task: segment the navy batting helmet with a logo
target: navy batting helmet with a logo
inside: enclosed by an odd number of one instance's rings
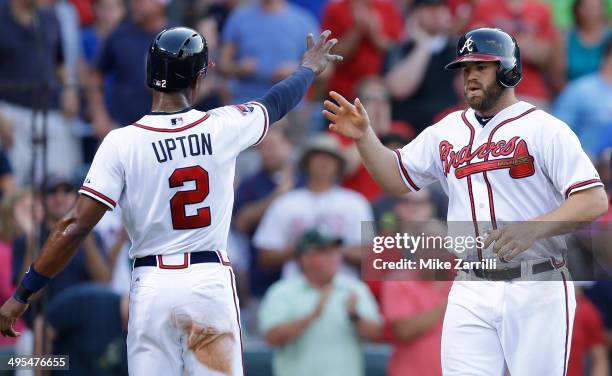
[[[195,30],[184,27],[175,27],[159,32],[152,42],[147,55],[146,77],[147,85],[151,88],[166,92],[179,90],[187,88],[197,79],[200,74],[205,74],[208,66],[208,47],[205,38]]]
[[[445,69],[455,69],[461,67],[462,63],[466,62],[489,61],[495,61],[499,62],[499,67],[497,73],[498,82],[505,87],[514,87],[519,83],[522,77],[522,71],[519,46],[515,39],[509,34],[500,29],[492,28],[480,28],[469,31],[459,39],[457,46],[457,58],[447,65]]]

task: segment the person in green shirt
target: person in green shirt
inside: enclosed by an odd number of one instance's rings
[[[327,236],[324,232],[317,230],[309,230],[302,235],[298,241],[296,257],[302,272],[298,275],[278,281],[269,288],[264,297],[260,308],[259,319],[261,330],[268,344],[276,348],[273,360],[273,370],[275,376],[309,376],[344,375],[359,376],[365,374],[361,342],[379,339],[381,331],[381,320],[376,302],[366,284],[358,279],[337,275],[342,256],[339,248],[341,241]]]

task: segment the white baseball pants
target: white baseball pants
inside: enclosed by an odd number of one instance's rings
[[[218,263],[201,263],[191,265],[183,269],[163,269],[148,266],[138,267],[133,270],[130,294],[128,336],[127,340],[129,376],[152,375],[177,376],[188,375],[243,376],[242,346],[239,319],[238,298],[236,294],[235,279],[231,266]],[[177,259],[172,261],[173,256],[163,256],[165,265],[180,264],[184,258],[181,254]]]

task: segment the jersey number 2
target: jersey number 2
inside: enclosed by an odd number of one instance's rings
[[[186,181],[195,181],[195,189],[191,190],[177,192],[170,200],[172,223],[175,230],[194,229],[210,226],[211,222],[210,206],[197,209],[197,214],[188,216],[186,213],[186,205],[200,203],[205,200],[209,193],[209,179],[208,172],[200,166],[189,167],[176,169],[169,178],[169,184],[170,188],[182,187]]]

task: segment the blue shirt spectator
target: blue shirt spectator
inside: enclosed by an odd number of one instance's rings
[[[48,283],[46,291],[48,299],[50,300],[63,291],[70,287],[82,283],[92,281],[87,269],[87,258],[84,246],[81,246],[77,251],[66,267]],[[22,274],[22,269],[27,249],[27,241],[25,235],[21,235],[14,240],[13,245],[12,271],[14,285],[17,285],[18,279]],[[93,233],[97,247],[97,251],[102,250],[102,242],[99,236],[95,233]],[[42,233],[41,240],[47,239],[49,232]]]
[[[256,149],[259,153],[261,161],[261,167],[257,172],[243,180],[236,191],[233,226],[249,238],[252,239],[258,224],[272,201],[279,196],[297,186],[303,186],[303,178],[297,175],[292,166],[292,159],[293,147],[287,138],[281,125],[271,128],[261,144]],[[258,260],[259,250],[249,241],[249,263],[250,295],[257,297],[262,297],[268,287],[280,277],[280,271],[260,267]],[[246,303],[246,299],[242,302]]]
[[[111,99],[108,110],[110,117],[120,126],[128,125],[136,121],[150,110],[151,102],[151,94],[144,82],[145,76],[145,56],[151,41],[157,33],[143,30],[133,20],[128,19],[121,24],[107,39],[100,53],[97,66],[102,74],[114,74],[114,83],[111,90]]]
[[[0,147],[0,200],[3,197],[5,184],[9,184],[8,180],[9,181],[12,174],[12,169],[8,159],[4,151]],[[7,181],[7,183],[4,182]]]
[[[579,37],[577,30],[570,30],[567,35],[566,55],[567,57],[566,76],[568,81],[572,81],[583,76],[597,71],[603,57],[605,41],[612,36],[610,29],[605,29],[600,40],[593,44],[585,44]]]
[[[289,0],[290,2],[303,8],[311,12],[319,21],[321,20],[323,8],[327,2],[327,0]]]
[[[604,77],[601,73],[595,73],[583,77],[569,84],[559,96],[553,108],[553,114],[568,124],[578,136],[584,149],[594,160],[601,153],[603,145],[600,140],[610,138],[606,136],[612,131],[611,118],[612,120],[612,79]],[[612,58],[609,58],[610,64],[612,63]]]
[[[11,174],[12,170],[8,159],[5,152],[0,148],[0,179],[7,175]]]
[[[247,204],[261,200],[271,195],[278,185],[278,179],[272,174],[265,170],[260,171],[244,180],[240,185],[236,193],[235,212],[240,211]],[[250,241],[249,245],[250,257],[250,265],[249,269],[250,275],[250,295],[257,297],[262,297],[270,285],[275,282],[280,278],[280,270],[275,270],[263,269],[258,265],[257,258],[258,250]],[[254,236],[256,226],[247,233],[249,240]],[[296,176],[295,181],[297,181],[299,186],[303,186],[303,178]]]
[[[274,83],[284,78],[293,72],[299,64],[306,47],[306,34],[311,33],[317,35],[318,28],[317,21],[310,13],[299,7],[281,0],[277,0],[264,5],[262,1],[236,8],[230,15],[225,25],[222,35],[223,49],[219,68],[237,79],[232,82],[232,101],[240,103],[263,96]]]
[[[0,56],[0,100],[28,108],[41,104],[34,103],[34,89],[39,93],[45,83],[54,89],[53,94],[47,104],[50,108],[57,108],[59,104],[57,90],[59,83],[56,73],[58,68],[63,62],[63,55],[59,23],[53,9],[38,9],[33,17],[39,21],[26,26],[17,21],[10,6],[14,1],[2,1],[0,5]]]
[[[70,370],[72,374],[79,375],[106,376],[127,374],[126,337],[128,304],[127,297],[123,298],[111,290],[108,286],[90,283],[68,288],[49,303],[47,311],[47,318],[53,334],[54,343],[53,354],[70,354]]]
[[[1,148],[0,150],[0,178],[12,172],[10,165],[5,153]]]

